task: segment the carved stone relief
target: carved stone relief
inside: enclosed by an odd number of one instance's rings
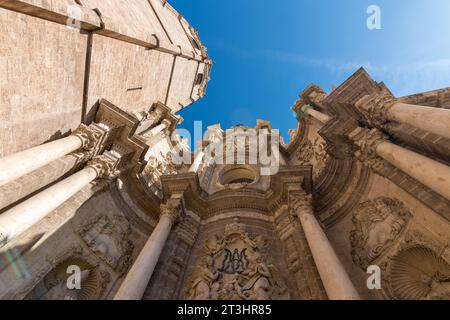
[[[73,244],[68,250],[52,258],[47,257],[48,266],[41,270],[35,274],[33,281],[19,292],[19,296],[14,297],[15,299],[22,298],[26,294],[25,299],[52,300],[94,300],[102,298],[107,287],[111,279],[110,273],[94,261],[96,260],[79,245]],[[68,266],[76,266],[80,268],[81,289],[69,289],[67,285],[67,279],[74,273],[68,273]]]
[[[416,300],[420,299],[431,300],[450,300],[450,264],[441,257],[434,251],[424,246],[418,245],[400,251],[397,255],[392,258],[388,269],[389,279],[387,282],[391,297],[395,299],[401,299]]]
[[[102,215],[92,220],[81,227],[78,231],[79,234],[92,252],[116,271],[122,274],[128,270],[132,263],[132,254],[134,246],[132,242],[128,239],[131,233],[131,229],[128,221],[126,218],[117,215],[111,216]]]
[[[146,167],[144,168],[143,175],[147,181],[149,185],[156,185],[161,190],[161,181],[160,179],[162,175],[168,175],[177,174],[178,171],[177,168],[172,160],[172,153],[170,152],[165,155],[162,155],[162,161],[152,155],[148,160]]]
[[[216,236],[206,241],[203,254],[197,267],[189,278],[186,293],[186,298],[191,299],[252,300],[289,299],[289,293],[280,276],[276,267],[268,261],[267,251],[269,246],[267,240],[262,236],[251,237],[245,230],[245,225],[239,222],[239,218],[234,218],[233,223],[225,226],[224,237]]]
[[[411,217],[411,214],[406,206],[400,200],[384,197],[378,198],[362,203],[355,208],[352,220],[354,227],[350,234],[350,240],[352,248],[352,255],[353,261],[365,270],[368,266],[390,248],[399,237]]]
[[[313,164],[313,179],[316,180],[320,177],[326,167],[327,162],[329,158],[329,155],[326,151],[326,142],[322,139],[320,137],[316,137],[313,142],[308,140],[302,143],[299,147],[297,151],[297,158],[300,162],[299,165],[304,165]]]

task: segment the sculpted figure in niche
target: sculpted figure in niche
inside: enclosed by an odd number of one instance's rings
[[[239,274],[235,273],[230,280],[226,281],[223,286],[219,293],[219,298],[222,300],[246,300],[247,298],[243,291],[241,282],[241,278]]]
[[[397,240],[411,216],[410,212],[400,200],[383,197],[367,201],[361,204],[356,208],[352,219],[354,227],[350,234],[350,239],[352,247],[352,255],[354,262],[361,266],[361,268],[365,269]]]

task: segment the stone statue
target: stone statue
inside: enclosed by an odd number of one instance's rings
[[[213,265],[213,260],[211,256],[204,256],[200,264],[192,277],[191,289],[188,294],[188,299],[199,300],[213,300],[217,299],[218,293],[218,289],[219,283],[214,282],[219,279],[219,273],[215,269]]]
[[[261,256],[255,255],[250,258],[254,268],[243,272],[243,275],[248,278],[247,284],[242,289],[247,292],[247,296],[249,300],[269,300],[271,295],[270,293],[272,285],[269,280],[272,276],[270,271],[266,264],[262,261]]]

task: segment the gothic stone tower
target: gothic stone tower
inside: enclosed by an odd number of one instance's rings
[[[258,120],[254,127],[237,126],[225,132],[219,125],[211,126],[195,152],[190,151],[185,141],[173,133],[182,120],[176,112],[204,96],[212,63],[194,28],[164,0],[120,1],[116,0],[0,1],[0,87],[0,299],[435,299],[450,299],[450,88],[396,98],[383,83],[376,83],[362,68],[329,94],[313,84],[304,89],[293,109],[298,114],[298,125],[286,144],[268,121]],[[81,288],[69,288],[66,281],[73,270],[80,274]],[[380,271],[381,284],[368,283],[368,270]]]

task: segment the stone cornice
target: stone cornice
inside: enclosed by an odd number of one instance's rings
[[[211,195],[206,194],[202,189],[199,182],[198,177],[195,173],[189,173],[163,176],[161,180],[162,181],[164,197],[168,199],[171,195],[183,192],[186,209],[194,211],[203,219],[208,218],[216,214],[230,210],[237,209],[246,209],[267,215],[271,215],[275,210],[279,206],[286,202],[288,197],[288,193],[293,190],[304,190],[304,192],[311,192],[311,174],[312,168],[309,166],[285,166],[280,168],[279,172],[271,178],[270,186],[266,192],[249,187],[245,187],[241,189],[233,190],[228,189],[217,192]]]
[[[96,116],[96,122],[109,124],[115,131],[114,139],[111,141],[113,151],[115,148],[119,153],[126,149],[130,151],[126,159],[128,163],[125,167],[136,166],[143,168],[145,164],[144,157],[148,149],[148,147],[145,142],[134,134],[138,126],[139,122],[136,118],[104,99],[99,102],[98,110]]]

